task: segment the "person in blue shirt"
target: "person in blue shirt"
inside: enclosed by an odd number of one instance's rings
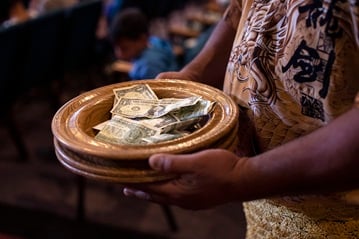
[[[146,79],[153,79],[160,73],[166,71],[178,70],[179,66],[178,65],[177,59],[173,52],[171,43],[168,41],[155,36],[151,36],[149,32],[149,22],[145,15],[137,8],[126,8],[119,12],[114,19],[110,27],[110,37],[116,58],[130,62],[130,64],[127,64],[129,77],[133,80]]]

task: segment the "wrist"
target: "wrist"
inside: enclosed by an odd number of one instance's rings
[[[274,176],[273,178],[272,169],[268,166],[264,165],[262,155],[258,155],[253,157],[241,157],[237,162],[233,170],[234,174],[232,181],[234,185],[234,199],[238,201],[249,201],[258,199],[263,198],[267,198],[275,195],[281,192],[279,188],[284,183],[277,180],[281,177]]]
[[[252,158],[248,157],[238,157],[237,161],[233,168],[232,172],[229,177],[229,184],[228,188],[232,191],[229,192],[231,198],[236,201],[247,201],[251,200],[256,199],[255,195],[256,188],[253,188],[253,180],[255,176],[251,174],[254,172],[252,162],[250,162]]]
[[[193,62],[190,64],[185,66],[180,72],[182,74],[185,76],[186,76],[187,80],[199,82],[202,82],[200,81],[201,71],[202,65],[201,64],[197,64],[194,62]]]

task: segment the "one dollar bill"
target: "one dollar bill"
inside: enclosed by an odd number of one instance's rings
[[[184,99],[171,98],[167,98],[158,100],[136,99],[122,98],[118,99],[117,103],[111,111],[112,114],[119,115],[123,117],[130,118],[156,118],[160,117],[180,108],[193,105],[197,103],[200,97],[196,96],[192,96]]]
[[[94,138],[100,141],[116,144],[144,144],[141,138],[147,138],[159,134],[160,132],[159,130],[139,123],[139,122],[121,117],[117,117],[114,119],[109,120],[97,134]]]

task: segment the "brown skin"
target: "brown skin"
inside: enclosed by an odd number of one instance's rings
[[[124,188],[125,195],[163,204],[170,204],[189,209],[204,209],[232,201],[245,201],[275,196],[311,193],[332,192],[359,188],[359,142],[359,109],[357,105],[327,125],[311,133],[264,153],[251,157],[240,157],[228,151],[219,149],[211,149],[192,154],[182,155],[157,154],[150,157],[149,163],[152,168],[158,171],[178,175],[176,179],[159,183],[132,185]],[[217,81],[222,84],[225,68],[223,62],[227,62],[228,56],[235,33],[236,19],[229,16],[221,21],[206,46],[204,51],[191,63],[179,72],[161,73],[159,78],[178,78],[205,82],[218,86]],[[237,1],[232,1],[229,13],[238,10]],[[216,55],[214,62],[210,60],[212,55]],[[205,81],[211,78],[211,82]]]
[[[359,124],[352,124],[352,122],[359,122],[359,108],[354,108],[328,125],[310,134],[267,152],[250,158],[239,157],[229,151],[218,149],[212,149],[193,154],[181,155],[158,154],[150,157],[149,162],[152,168],[161,172],[177,174],[178,178],[162,183],[137,185],[136,188],[125,188],[124,193],[128,196],[133,196],[158,203],[175,205],[188,209],[204,209],[232,201],[245,201],[281,195],[290,195],[306,193],[335,192],[359,187],[359,176],[358,172],[359,164],[358,156],[359,152]]]
[[[159,74],[157,78],[167,79],[165,78],[174,79],[185,79],[205,83],[213,86],[217,88],[222,88],[224,76],[228,60],[229,55],[231,51],[234,38],[239,20],[239,7],[237,1],[231,1],[231,3],[224,15],[224,17],[217,25],[202,51],[193,59],[191,63],[186,66],[179,72],[167,72]]]
[[[10,9],[10,13],[9,14],[11,19],[16,19],[17,22],[23,22],[29,19],[30,18],[29,14],[27,10],[22,2],[18,2]]]

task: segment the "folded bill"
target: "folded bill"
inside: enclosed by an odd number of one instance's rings
[[[159,99],[150,87],[146,84],[140,84],[135,86],[115,89],[113,91],[115,95],[113,108],[111,110],[112,115],[111,119],[94,126],[92,129],[99,130],[94,139],[115,144],[152,144],[175,139],[187,135],[197,129],[201,122],[208,117],[213,109],[215,103],[201,98],[200,96],[193,96],[181,99],[177,98],[165,98]]]

